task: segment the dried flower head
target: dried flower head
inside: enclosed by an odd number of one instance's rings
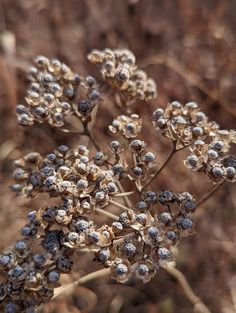
[[[34,122],[43,123],[47,123],[53,126],[62,127],[65,123],[67,118],[74,115],[84,120],[89,120],[92,111],[99,101],[100,95],[96,81],[92,76],[87,76],[84,78],[75,73],[65,64],[56,59],[49,59],[43,56],[37,56],[34,61],[34,67],[30,68],[28,75],[30,82],[25,100],[26,100],[26,105],[18,104],[16,110],[19,124],[26,126],[31,126]]]
[[[117,118],[113,120],[112,125],[109,126],[109,130],[113,133],[115,134],[118,133],[122,135],[127,139],[136,137],[140,132],[142,127],[142,120],[137,114],[133,114],[129,117],[125,115],[118,116]]]
[[[165,110],[161,108],[156,109],[153,114],[153,122],[156,129],[161,131],[162,135],[168,138],[173,141],[177,149],[181,149],[191,144],[195,141],[204,138],[213,132],[214,132],[220,127],[214,122],[208,121],[208,119],[204,113],[200,111],[199,106],[194,102],[188,102],[183,106],[180,102],[175,101],[168,104]]]
[[[44,156],[36,152],[30,153],[14,161],[14,169],[13,176],[16,182],[11,187],[16,193],[31,197],[44,193],[58,200],[57,205],[47,205],[28,213],[26,224],[21,229],[21,236],[12,247],[2,252],[0,256],[0,268],[2,279],[0,285],[0,307],[9,313],[21,312],[28,313],[36,312],[37,307],[47,302],[53,297],[55,288],[60,287],[62,274],[70,274],[73,270],[74,259],[77,254],[88,251],[94,253],[94,259],[99,265],[110,269],[111,277],[118,282],[125,283],[132,277],[147,282],[153,278],[161,267],[165,268],[175,257],[175,248],[182,238],[194,233],[194,221],[193,217],[198,201],[187,191],[176,193],[169,189],[159,191],[151,184],[165,167],[176,152],[190,146],[191,155],[186,158],[185,164],[189,169],[207,174],[213,182],[220,185],[224,181],[235,182],[236,160],[230,153],[231,145],[236,142],[235,131],[222,130],[203,113],[195,102],[189,102],[183,105],[176,101],[168,104],[166,109],[157,108],[153,114],[154,127],[173,142],[173,150],[165,162],[159,167],[157,153],[148,148],[147,141],[138,137],[142,129],[142,119],[136,114],[127,115],[122,114],[115,118],[109,128],[112,133],[117,135],[117,139],[109,143],[109,152],[102,149],[94,138],[88,127],[94,107],[98,104],[100,97],[95,79],[89,75],[83,78],[73,72],[69,67],[57,60],[40,56],[35,59],[35,65],[29,72],[30,84],[26,99],[27,106],[17,105],[18,123],[29,126],[35,122],[44,123],[61,128],[70,116],[74,115],[81,119],[84,130],[83,135],[88,136],[97,150],[93,154],[86,146],[80,144],[72,149],[64,144]],[[98,64],[103,78],[119,95],[127,105],[138,99],[148,101],[156,96],[156,86],[152,79],[148,78],[145,72],[137,68],[135,57],[128,49],[104,49],[104,51],[94,50],[87,56],[92,63]],[[102,223],[96,219],[97,213],[110,219]],[[134,186],[130,191],[123,190],[124,186]],[[122,211],[116,214],[110,212],[111,207],[113,212]]]
[[[193,171],[197,171],[204,172],[212,181],[216,183],[220,183],[224,181],[235,182],[236,178],[236,160],[235,156],[229,154],[230,152],[231,145],[236,143],[236,132],[231,130],[232,131],[221,130],[217,130],[211,134],[203,141],[195,141],[193,145],[190,149],[191,153],[184,162],[186,167]]]
[[[127,49],[117,49],[113,50],[109,49],[105,49],[101,51],[99,50],[92,50],[88,55],[88,60],[92,63],[98,65],[102,76],[105,81],[113,88],[117,91],[123,101],[127,104],[136,100],[141,100],[148,101],[156,97],[156,85],[153,79],[149,78],[145,72],[137,68],[135,57],[132,52]]]

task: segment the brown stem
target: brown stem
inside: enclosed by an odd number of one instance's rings
[[[114,214],[109,212],[102,209],[97,208],[96,210],[95,208],[95,212],[100,213],[100,214],[110,218],[117,221],[119,220],[119,217],[118,216]]]
[[[201,300],[201,299],[197,297],[197,296],[192,289],[183,273],[177,269],[172,266],[167,266],[166,269],[167,272],[176,279],[182,288],[186,296],[193,305],[194,307],[194,312],[201,313],[211,313],[209,309],[207,307]]]
[[[100,147],[99,146],[93,136],[90,130],[89,130],[87,122],[83,122],[84,130],[85,135],[87,135],[93,144],[95,148],[99,151],[101,151]]]
[[[109,202],[114,205],[125,210],[128,210],[129,212],[130,208],[125,206],[118,202],[111,200]]]
[[[175,144],[169,155],[165,161],[162,165],[147,181],[142,187],[142,191],[157,177],[169,162],[173,156],[178,150],[176,150]]]
[[[60,296],[61,294],[68,293],[76,286],[79,285],[86,283],[89,281],[102,277],[109,274],[110,273],[110,269],[109,268],[105,268],[88,274],[76,280],[72,283],[65,286],[60,287],[57,289],[55,291],[54,295],[52,299],[54,299]]]
[[[135,182],[135,186],[138,192],[140,193],[142,191],[142,187],[140,181],[141,180],[136,180],[138,181],[133,181]],[[134,168],[135,167],[137,166],[137,162],[135,154],[132,154]]]
[[[222,182],[216,185],[205,195],[196,202],[196,206],[198,206],[202,204],[206,201],[225,183],[225,181]]]
[[[114,196],[118,197],[123,197],[131,195],[135,193],[135,191],[128,191],[130,192],[125,192],[119,193]]]
[[[132,206],[131,202],[128,197],[127,194],[125,197],[124,195],[124,200],[127,206],[131,208]],[[118,181],[117,184],[119,189],[121,193],[125,193],[125,191],[120,181]]]

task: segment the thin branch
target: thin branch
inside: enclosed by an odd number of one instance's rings
[[[142,187],[139,180],[137,181],[135,181],[135,185],[137,189],[137,190],[140,194],[142,191]]]
[[[114,196],[118,197],[123,197],[131,195],[135,193],[135,191],[128,191],[130,192],[125,192],[119,193]]]
[[[124,200],[126,204],[128,207],[132,207],[132,206],[131,202],[127,196],[124,196]],[[120,181],[117,182],[118,188],[119,188],[121,193],[125,193],[125,191],[121,183],[120,182]]]
[[[76,280],[72,283],[68,285],[60,287],[57,289],[55,291],[54,295],[52,299],[54,299],[58,297],[62,294],[70,292],[72,288],[76,287],[75,286],[83,284],[87,282],[109,274],[110,273],[110,269],[109,268],[105,268],[88,274]]]
[[[84,129],[85,135],[87,135],[93,144],[95,148],[99,151],[101,151],[100,147],[99,146],[93,136],[90,130],[88,129],[87,124],[84,124]]]
[[[116,215],[110,212],[106,211],[102,209],[97,208],[95,211],[96,212],[101,214],[114,220],[119,220],[119,217]]]
[[[96,249],[82,248],[84,249],[80,249],[77,253],[77,254],[82,253],[92,253],[100,251],[98,250],[100,249]]]
[[[207,307],[201,300],[194,292],[188,282],[186,278],[182,272],[172,266],[167,266],[166,269],[167,272],[176,279],[182,288],[186,296],[193,305],[194,307],[194,312],[201,313],[211,313],[209,309]]]
[[[88,121],[84,120],[86,121],[82,121],[82,123],[84,131],[84,135],[88,137],[91,141],[96,149],[96,150],[101,151],[101,150],[98,144],[94,138],[94,137],[91,131],[88,126]],[[92,123],[93,126],[94,122],[93,122],[89,123],[91,124]]]
[[[198,206],[202,204],[206,201],[225,183],[225,181],[222,182],[216,185],[205,195],[196,202],[196,206]]]
[[[130,176],[130,180],[134,181],[135,185],[136,188],[139,193],[142,191],[142,187],[140,181],[141,180],[135,180],[131,177]],[[135,154],[132,154],[133,162],[134,167],[138,166],[137,165],[137,162]]]
[[[169,162],[173,156],[177,151],[180,151],[175,149],[177,148],[174,145],[173,148],[170,153],[166,160],[165,161],[162,165],[147,181],[142,187],[142,190],[144,190],[161,172]]]
[[[113,204],[114,204],[114,205],[119,207],[125,210],[130,210],[130,208],[125,206],[118,202],[111,200],[108,201]]]

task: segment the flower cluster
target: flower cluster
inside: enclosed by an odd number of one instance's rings
[[[142,186],[141,182],[145,183],[148,178],[150,173],[150,169],[156,167],[156,155],[154,152],[147,150],[147,146],[146,142],[137,138],[142,128],[142,119],[136,114],[129,115],[122,115],[113,120],[112,125],[109,126],[109,130],[114,134],[118,136],[120,141],[116,140],[111,143],[111,149],[114,154],[116,165],[114,166],[119,167],[123,164],[123,168],[126,169],[125,173],[128,179],[135,182],[136,188],[140,191],[142,190]],[[123,157],[123,152],[126,152]]]
[[[113,120],[112,125],[109,126],[109,130],[113,133],[115,134],[119,133],[125,137],[127,139],[136,137],[141,131],[142,125],[142,119],[136,114],[132,114],[131,116],[123,115],[118,116],[117,118]]]
[[[166,109],[159,108],[154,111],[153,116],[153,123],[157,130],[161,130],[162,135],[172,140],[175,145],[176,149],[181,149],[192,144],[193,142],[197,140],[205,137],[216,131],[219,127],[217,123],[210,121],[208,121],[208,117],[200,110],[198,105],[194,102],[189,102],[184,105],[177,101],[173,101],[167,105]]]
[[[118,91],[121,98],[127,102],[137,100],[141,100],[148,101],[156,97],[156,85],[153,79],[149,78],[145,72],[137,68],[135,57],[132,52],[126,49],[117,49],[113,50],[109,49],[104,49],[103,51],[97,50],[93,50],[88,54],[88,58],[91,63],[99,65],[101,74],[103,78],[110,86]]]
[[[228,154],[232,143],[236,143],[236,132],[232,130],[228,131],[219,129],[219,125],[213,121],[209,121],[208,117],[202,112],[200,110],[198,105],[194,102],[187,102],[184,106],[175,100],[169,104],[165,110],[161,108],[156,109],[153,114],[153,122],[155,127],[162,132],[162,135],[172,140],[174,146],[177,151],[189,146],[191,153],[184,162],[185,166],[193,171],[200,171],[205,173],[213,182],[218,183],[225,181],[225,180],[233,182],[235,181],[236,174],[236,161],[235,157]]]
[[[51,223],[46,217],[46,213],[33,211],[28,214],[28,222],[21,230],[22,238],[16,242],[12,248],[5,251],[0,255],[0,268],[2,273],[4,273],[5,280],[0,283],[0,299],[6,312],[21,312],[32,313],[36,312],[36,308],[41,304],[49,301],[52,297],[54,293],[54,288],[60,286],[59,282],[61,274],[71,272],[73,261],[72,261],[70,252],[67,248],[63,247],[63,239],[64,234],[62,229],[50,229]],[[69,205],[64,205],[65,210],[69,210]]]
[[[216,130],[213,134],[208,137],[208,141],[204,140],[198,140],[194,142],[193,147],[190,147],[191,153],[184,162],[187,168],[191,169],[193,171],[200,171],[205,173],[213,182],[218,183],[225,181],[235,182],[236,178],[236,160],[235,156],[229,154],[230,146],[232,143],[236,143],[236,131]]]
[[[208,119],[195,102],[189,102],[183,105],[176,101],[169,104],[166,109],[158,108],[153,115],[154,126],[166,137],[172,140],[174,147],[173,151],[161,167],[157,166],[156,153],[149,150],[145,141],[137,138],[142,128],[142,119],[136,114],[117,116],[108,128],[117,138],[109,143],[109,151],[105,152],[99,149],[95,139],[87,126],[91,119],[91,112],[98,103],[100,97],[95,79],[91,76],[83,78],[72,72],[65,64],[40,56],[35,59],[35,66],[30,71],[31,82],[26,99],[27,106],[17,105],[18,122],[23,125],[31,125],[36,121],[61,128],[70,116],[75,115],[81,119],[85,135],[91,139],[97,151],[93,156],[86,146],[80,145],[71,150],[67,145],[62,145],[45,157],[36,152],[30,153],[14,162],[14,175],[15,182],[11,187],[13,191],[30,198],[41,192],[60,199],[59,205],[49,206],[30,212],[27,217],[28,221],[21,230],[21,237],[12,248],[4,251],[0,256],[0,270],[3,277],[0,284],[0,308],[4,308],[6,313],[35,313],[38,306],[50,300],[60,283],[61,274],[71,273],[74,257],[81,252],[94,252],[94,261],[110,269],[111,277],[119,282],[126,282],[131,276],[146,282],[153,278],[159,269],[174,259],[174,248],[181,238],[194,232],[193,214],[196,208],[196,202],[193,196],[187,192],[175,193],[167,189],[161,192],[147,190],[148,186],[158,175],[166,165],[175,152],[191,146],[191,154],[185,161],[185,165],[192,170],[204,172],[216,183],[235,181],[236,159],[229,152],[231,144],[236,142],[235,131],[220,130],[218,125]],[[156,96],[156,86],[152,79],[146,77],[146,73],[137,68],[134,55],[127,49],[110,50],[106,49],[102,51],[94,50],[87,56],[91,62],[99,65],[102,76],[127,104],[135,100],[149,100]],[[97,213],[113,220],[98,226],[96,222]],[[123,212],[117,215],[108,211],[110,207],[115,213],[122,208]],[[131,191],[122,190],[124,186],[133,186]]]
[[[89,155],[89,151],[85,146],[81,145],[76,150],[71,150],[65,145],[61,145],[54,152],[49,154],[44,158],[38,153],[31,153],[14,162],[15,168],[13,175],[17,182],[10,187],[15,191],[23,194],[27,196],[33,196],[35,192],[42,192],[47,193],[54,198],[59,196],[63,199],[73,199],[75,205],[81,213],[85,210],[91,210],[96,206],[102,206],[108,202],[110,197],[114,197],[119,192],[116,183],[119,177],[116,173],[115,169],[107,169],[105,165],[107,164],[107,157],[101,152],[97,152],[92,159]]]
[[[126,282],[132,274],[147,283],[155,274],[159,267],[164,267],[167,262],[173,259],[171,251],[181,237],[193,231],[193,222],[190,216],[195,210],[194,198],[187,192],[176,194],[170,191],[163,191],[158,195],[154,192],[150,191],[142,194],[141,200],[136,204],[135,208],[130,208],[119,215],[118,219],[109,226],[105,224],[100,227],[96,226],[88,217],[91,211],[87,210],[83,212],[75,205],[72,199],[67,199],[60,205],[30,212],[27,224],[21,229],[22,239],[18,240],[12,248],[5,251],[0,256],[0,268],[5,277],[0,286],[0,298],[4,305],[6,312],[24,312],[29,313],[36,312],[36,307],[48,301],[53,297],[54,289],[60,286],[60,274],[71,272],[73,264],[73,255],[85,248],[95,252],[94,260],[111,269],[111,277],[120,282]],[[156,208],[161,204],[163,208]]]
[[[104,247],[112,241],[108,235],[110,230],[108,226],[96,227],[93,222],[85,215],[80,214],[80,210],[73,205],[73,200],[66,199],[61,205],[51,207],[47,207],[38,211],[33,211],[28,214],[28,223],[20,230],[23,238],[17,241],[14,247],[3,252],[0,256],[0,269],[6,279],[0,283],[0,299],[5,308],[5,312],[24,312],[29,313],[36,312],[36,309],[39,305],[48,301],[53,297],[54,289],[60,286],[60,278],[61,274],[67,274],[71,272],[73,264],[73,255],[84,248],[92,249]]]
[[[16,110],[19,124],[26,126],[31,126],[34,122],[43,123],[47,123],[53,126],[60,127],[64,125],[67,117],[74,115],[84,120],[89,119],[92,111],[99,101],[100,95],[96,81],[93,77],[89,75],[84,78],[72,72],[72,71],[68,66],[56,59],[49,59],[43,56],[37,56],[34,61],[34,67],[31,67],[28,75],[30,83],[25,100],[26,100],[26,105],[19,104]]]
[[[193,232],[193,222],[190,215],[195,211],[195,205],[193,197],[187,192],[176,194],[170,191],[164,191],[159,194],[150,191],[143,193],[141,201],[138,202],[133,210],[129,210],[120,214],[119,220],[113,223],[109,235],[112,233],[112,241],[98,251],[95,259],[102,264],[111,268],[111,276],[119,282],[126,282],[133,274],[137,278],[147,282],[154,277],[159,267],[165,267],[166,263],[174,259],[172,252],[173,248],[179,241],[181,237]],[[158,205],[162,205],[162,208],[157,208]]]

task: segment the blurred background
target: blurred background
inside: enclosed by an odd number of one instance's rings
[[[26,212],[47,204],[49,200],[44,196],[30,201],[20,197],[16,198],[9,190],[9,186],[12,182],[12,161],[30,151],[49,152],[62,143],[73,146],[85,140],[73,134],[66,134],[46,126],[24,129],[16,124],[15,105],[23,102],[27,84],[26,73],[34,56],[40,54],[58,58],[70,66],[73,70],[82,74],[91,73],[99,78],[97,69],[86,61],[86,54],[93,48],[118,48],[125,47],[131,49],[136,56],[138,65],[146,70],[156,81],[159,95],[156,100],[147,104],[139,103],[133,105],[132,110],[142,116],[144,120],[143,136],[153,150],[157,152],[160,164],[170,148],[167,142],[160,138],[150,127],[150,117],[155,107],[164,106],[170,101],[177,100],[183,103],[192,100],[198,102],[211,119],[215,120],[224,128],[235,128],[236,117],[236,0],[175,0],[171,1],[155,0],[0,0],[0,210],[0,227],[1,233],[0,250],[12,244],[18,236],[18,229],[24,224]],[[177,266],[185,275],[196,294],[204,301],[212,312],[232,313],[236,311],[236,195],[234,185],[226,184],[215,196],[199,208],[196,218],[196,234],[184,240],[179,248]],[[192,305],[186,298],[178,283],[162,269],[148,285],[133,281],[125,285],[119,285],[107,278],[101,278],[75,290],[70,296],[61,298],[45,307],[41,312],[50,313],[102,312],[117,313],[121,312],[174,313],[186,313],[193,312]],[[188,190],[198,198],[212,187],[208,179],[194,173],[190,175],[183,165],[184,152],[178,156],[162,174],[159,181],[155,185],[155,190],[171,189],[177,192]],[[106,150],[107,132],[106,127],[115,115],[111,96],[108,92],[104,97],[103,105],[98,112],[95,135]],[[89,263],[87,257],[80,257],[76,263],[74,277],[64,278],[66,283],[92,270],[94,266],[90,255]]]

